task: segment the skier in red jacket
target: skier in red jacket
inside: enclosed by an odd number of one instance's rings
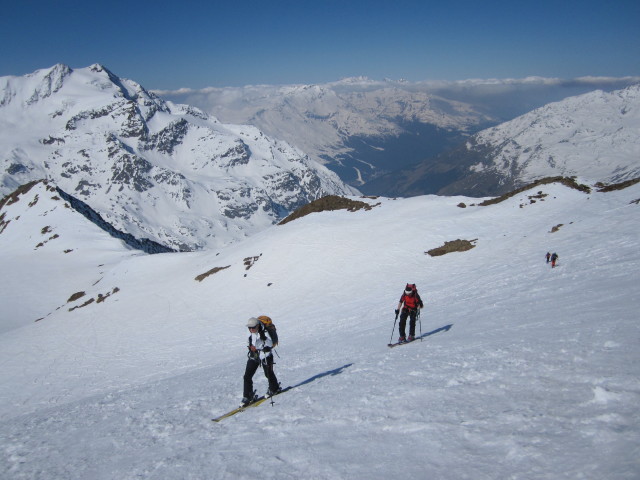
[[[415,284],[407,284],[398,304],[396,311],[395,309],[396,317],[401,309],[399,328],[400,336],[398,340],[399,343],[415,340],[415,326],[417,317],[418,309],[424,307],[423,303],[418,292]],[[409,333],[408,337],[405,336],[406,321],[408,316],[410,318]]]

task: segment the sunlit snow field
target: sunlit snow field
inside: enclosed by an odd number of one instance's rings
[[[554,183],[530,190],[497,205],[480,207],[476,198],[424,196],[407,199],[366,199],[372,210],[322,212],[270,229],[224,249],[197,253],[146,255],[129,250],[67,208],[40,184],[3,211],[10,221],[0,236],[3,271],[0,311],[0,477],[4,479],[366,479],[415,478],[450,479],[637,479],[640,475],[640,365],[639,358],[640,185],[609,193],[583,193]],[[283,385],[296,387],[269,402],[214,424],[211,419],[239,405],[246,354],[246,318],[265,313],[274,319],[280,335],[276,372]],[[393,312],[406,282],[416,283],[425,304],[416,342],[390,350],[386,344],[399,335]],[[475,249],[432,258],[424,252],[455,239],[475,240]],[[557,252],[561,260],[554,270],[545,261],[546,251]],[[267,391],[266,379],[258,372],[254,380],[259,393]],[[194,278],[216,267],[228,267],[199,281]],[[69,312],[99,294],[105,298]],[[82,290],[85,296],[69,302],[71,295]],[[540,190],[547,195],[531,203]]]

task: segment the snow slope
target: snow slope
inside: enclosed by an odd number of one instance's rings
[[[455,479],[636,479],[640,474],[640,379],[638,309],[640,183],[620,191],[586,194],[558,184],[540,186],[493,206],[469,205],[477,199],[429,196],[406,199],[359,199],[375,205],[371,210],[322,212],[265,231],[219,251],[151,255],[134,254],[79,225],[33,252],[33,240],[19,242],[20,231],[39,238],[43,225],[62,229],[40,210],[24,207],[38,193],[40,208],[56,204],[39,185],[0,211],[10,222],[0,234],[2,264],[16,257],[10,268],[34,271],[47,255],[58,258],[58,274],[48,280],[57,290],[41,283],[28,288],[3,274],[0,314],[0,474],[3,479],[47,478],[52,479],[267,479],[418,478]],[[210,419],[238,405],[245,362],[246,318],[263,312],[274,317],[282,340],[275,370],[282,384],[296,387],[274,401],[215,424]],[[395,307],[405,282],[416,282],[426,305],[420,322],[421,341],[389,350]],[[475,240],[476,248],[433,258],[424,252],[454,239]],[[560,265],[552,270],[543,259],[548,250],[559,253]],[[63,252],[62,240],[72,244],[86,264]],[[69,309],[118,289],[104,301]],[[255,378],[259,393],[266,390],[266,380],[258,373]],[[71,293],[83,290],[85,297],[68,303]],[[4,301],[23,291],[22,304]],[[198,281],[196,276],[229,266]]]

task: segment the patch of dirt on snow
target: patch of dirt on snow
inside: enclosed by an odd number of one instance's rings
[[[496,204],[534,187],[547,184],[556,183],[560,183],[566,186],[589,194],[591,191],[590,187],[576,182],[575,178],[565,177],[557,176],[559,177],[547,177],[536,181],[532,183],[495,198],[483,201],[477,205],[482,206],[486,206]]]
[[[312,202],[298,209],[279,223],[279,225],[283,225],[289,222],[312,213],[316,213],[324,211],[329,211],[345,209],[351,212],[363,209],[367,211],[380,204],[371,205],[368,203],[334,195],[328,195]],[[370,197],[361,197],[364,198],[372,198]]]
[[[613,191],[617,190],[621,190],[628,187],[640,182],[640,177],[633,179],[623,182],[615,184],[607,185],[599,182],[595,185],[598,189],[598,192],[602,192],[604,193]]]
[[[202,281],[209,276],[214,274],[222,270],[226,269],[230,267],[230,265],[223,267],[215,267],[208,271],[195,277],[195,281],[196,280],[200,282]]]
[[[475,242],[477,242],[477,239],[471,240],[472,241],[466,240],[458,239],[453,241],[447,241],[443,246],[436,248],[430,250],[425,253],[431,256],[440,256],[448,253],[455,252],[460,252],[467,251],[475,247]]]

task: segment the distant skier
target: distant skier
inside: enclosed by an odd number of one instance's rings
[[[550,261],[551,253],[547,252],[546,255],[546,263],[548,264]]]
[[[269,386],[266,396],[271,396],[277,394],[281,389],[273,369],[274,361],[272,350],[274,342],[269,333],[269,332],[257,318],[252,317],[246,322],[250,332],[248,339],[248,357],[244,377],[244,386],[242,404],[245,405],[252,402],[256,396],[253,386],[253,376],[261,364],[265,375],[268,380]]]
[[[417,317],[418,309],[423,308],[423,303],[418,292],[415,284],[407,284],[395,311],[396,319],[402,307],[402,312],[400,315],[399,331],[400,335],[398,342],[400,343],[408,341],[413,341],[415,338],[415,326]],[[410,318],[409,333],[409,337],[405,337],[406,327],[406,322],[408,316]]]
[[[554,252],[551,256],[551,264],[552,268],[555,268],[557,260],[558,260],[559,256]]]

